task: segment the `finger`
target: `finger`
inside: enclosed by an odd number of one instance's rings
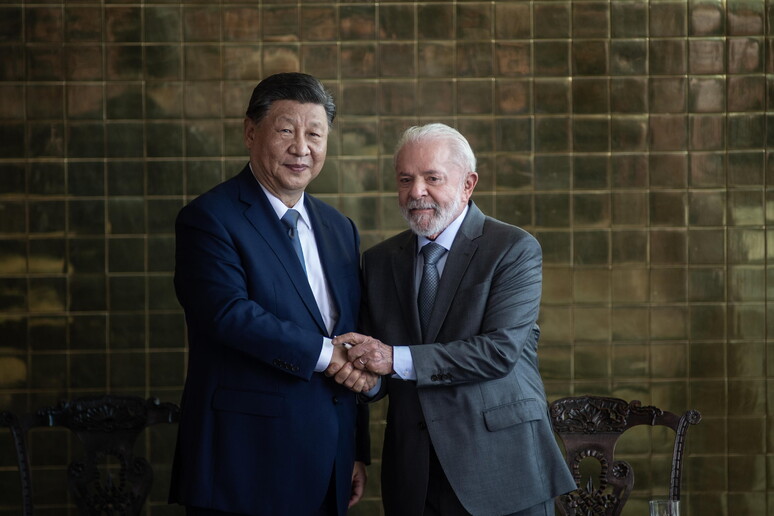
[[[339,370],[335,375],[335,381],[340,384],[343,384],[350,375],[354,369],[351,363],[345,363]]]
[[[363,375],[363,372],[356,369],[353,370],[346,380],[344,381],[343,385],[350,389],[354,389],[353,388]]]

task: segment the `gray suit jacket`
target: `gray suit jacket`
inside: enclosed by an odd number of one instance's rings
[[[541,251],[538,242],[525,231],[486,216],[472,203],[448,255],[424,344],[421,339],[414,281],[417,237],[408,230],[368,250],[363,257],[364,283],[364,331],[390,345],[409,345],[417,375],[416,382],[390,378],[385,381],[378,397],[389,395],[382,470],[382,495],[387,514],[404,516],[421,515],[427,486],[429,444],[430,440],[453,489],[466,509],[475,516],[512,514],[576,488],[551,431],[543,385],[539,374],[537,351],[539,332],[537,324],[542,282]]]

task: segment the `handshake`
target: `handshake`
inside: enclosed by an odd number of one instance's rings
[[[325,375],[333,378],[338,383],[357,393],[370,391],[376,384],[380,376],[393,373],[393,348],[374,338],[353,332],[338,336],[333,339],[334,349],[330,364],[325,371]]]

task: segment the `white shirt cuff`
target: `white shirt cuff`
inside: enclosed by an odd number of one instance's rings
[[[323,336],[323,343],[321,351],[314,372],[321,372],[325,371],[330,364],[333,352],[333,348],[332,339]]]
[[[393,346],[393,368],[395,372],[395,375],[404,380],[416,380],[416,373],[414,368],[413,359],[408,346]]]

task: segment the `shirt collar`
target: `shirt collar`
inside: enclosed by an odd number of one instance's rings
[[[289,208],[278,198],[273,194],[259,182],[253,173],[253,176],[267,197],[278,218],[281,219]],[[299,220],[303,222],[308,228],[311,228],[309,221],[308,213],[305,207],[305,194],[303,191],[300,198],[292,208],[299,212],[300,215]],[[250,164],[250,168],[252,172],[252,168]]]
[[[459,216],[440,233],[436,239],[432,241],[424,236],[417,235],[418,253],[420,252],[423,246],[431,242],[437,243],[449,251],[467,213],[469,208],[467,204]]]

